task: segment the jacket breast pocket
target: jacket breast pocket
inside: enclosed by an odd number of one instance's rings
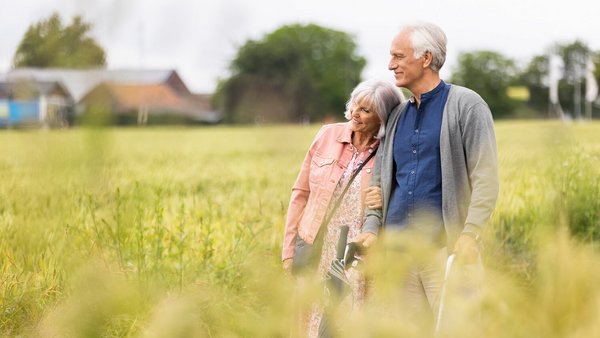
[[[309,179],[311,183],[319,184],[329,177],[331,175],[332,167],[335,162],[335,158],[327,157],[322,155],[318,153],[315,153],[312,158]]]

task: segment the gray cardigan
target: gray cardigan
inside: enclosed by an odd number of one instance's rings
[[[464,229],[478,233],[487,222],[495,206],[499,188],[496,143],[492,115],[485,101],[475,91],[452,84],[443,114],[440,136],[440,145],[442,184],[442,214],[447,237],[448,248],[452,248],[456,240]],[[365,221],[362,231],[377,234],[387,213],[393,180],[395,176],[393,154],[394,135],[399,117],[406,103],[399,106],[391,113],[386,126],[386,133],[376,157],[376,162],[370,186],[382,186],[383,209],[373,210],[366,208],[365,213]]]

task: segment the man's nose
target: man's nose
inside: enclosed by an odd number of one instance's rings
[[[392,61],[394,60],[390,60],[390,62],[388,64],[388,68],[389,70],[393,70],[398,66]]]

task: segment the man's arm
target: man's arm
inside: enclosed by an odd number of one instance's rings
[[[375,194],[379,193],[379,197],[383,202],[382,179],[382,173],[383,161],[386,150],[389,151],[391,145],[387,142],[393,142],[393,135],[395,131],[395,123],[406,106],[409,101],[404,101],[392,110],[386,122],[386,136],[381,140],[376,157],[370,184],[370,188],[379,187],[378,191],[372,191],[368,192],[367,198],[369,198],[369,194]],[[379,208],[369,208],[368,204],[365,207],[365,217],[361,233],[357,238],[357,242],[362,242],[366,246],[375,241],[378,234],[383,225],[383,210],[385,203]]]
[[[492,116],[488,106],[483,102],[475,104],[471,109],[471,113],[467,114],[464,123],[463,142],[465,150],[467,165],[472,191],[465,224],[465,232],[471,231],[476,232],[482,229],[489,219],[495,206],[499,188],[499,184],[496,141]]]
[[[481,231],[489,219],[495,206],[499,187],[496,140],[491,112],[485,102],[475,103],[468,113],[462,116],[461,125],[463,132],[463,144],[465,152],[470,183],[472,188],[471,197],[463,230],[454,247],[454,252],[456,252],[468,262],[474,262],[479,254]]]
[[[381,207],[373,209],[371,209],[369,203],[366,203],[365,208],[365,220],[360,234],[356,238],[355,242],[367,248],[375,242],[380,229],[382,225],[382,219],[383,215]],[[371,189],[368,193],[365,200],[376,199],[378,193],[381,200],[381,189],[373,189],[372,188],[381,186],[381,158],[383,153],[382,149],[380,149],[375,157],[375,163],[369,189]],[[382,148],[381,143],[380,148]]]

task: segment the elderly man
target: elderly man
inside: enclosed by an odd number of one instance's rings
[[[385,227],[386,232],[404,233],[411,237],[416,233],[423,234],[434,246],[436,253],[434,258],[418,263],[409,270],[404,282],[407,306],[435,310],[443,278],[444,261],[449,253],[454,252],[462,261],[473,262],[479,256],[481,231],[494,209],[498,191],[497,155],[492,115],[487,105],[479,95],[470,89],[445,83],[438,74],[446,59],[446,36],[438,26],[427,23],[404,26],[393,40],[391,46],[389,68],[394,73],[396,86],[408,89],[413,95],[409,100],[390,114],[387,125],[386,136],[377,155],[377,163],[366,200],[367,210],[362,232],[356,241],[368,248],[376,239],[380,228]]]

